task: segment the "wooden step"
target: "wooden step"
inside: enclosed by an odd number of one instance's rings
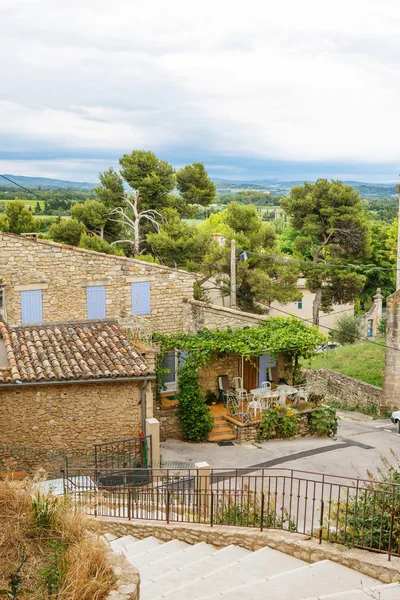
[[[220,424],[218,424],[213,427],[212,431],[216,430],[219,432],[221,432],[221,430],[226,431],[232,431],[232,427],[226,422]]]
[[[235,436],[232,432],[231,434],[225,433],[216,434],[210,433],[208,439],[209,442],[229,441],[237,439],[236,438],[236,434]]]

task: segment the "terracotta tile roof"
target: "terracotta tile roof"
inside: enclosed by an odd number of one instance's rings
[[[143,357],[121,329],[116,321],[96,321],[44,324],[12,327],[0,320],[0,335],[4,341],[9,365],[9,369],[0,371],[0,383],[15,382],[36,382],[72,380],[91,380],[106,378],[144,376],[150,374],[149,366]]]

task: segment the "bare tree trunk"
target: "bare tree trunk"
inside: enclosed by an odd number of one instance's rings
[[[104,239],[104,227],[102,227],[101,226],[99,235],[100,239]]]
[[[138,204],[140,193],[140,191],[137,191],[133,205],[134,219],[134,254],[139,256],[140,252],[140,248],[139,227],[139,222],[140,222],[138,210]]]
[[[322,288],[320,287],[316,289],[315,295],[313,303],[313,325],[319,326],[319,315],[320,307],[322,299]]]

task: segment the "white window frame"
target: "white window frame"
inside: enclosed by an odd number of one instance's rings
[[[178,352],[174,352],[175,362],[175,377],[174,381],[169,382],[163,384],[163,389],[161,393],[164,393],[177,391],[178,387],[178,369],[179,365]],[[170,354],[173,352],[169,352],[166,354]]]

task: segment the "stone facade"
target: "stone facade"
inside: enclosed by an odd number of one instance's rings
[[[259,325],[268,320],[268,317],[264,315],[257,315],[240,311],[240,310],[222,307],[191,299],[187,302],[191,309],[192,331],[197,331],[204,328],[213,329],[240,328],[250,326]]]
[[[222,357],[213,356],[208,363],[204,366],[199,375],[199,381],[201,389],[205,394],[207,390],[210,390],[218,396],[218,376],[222,374],[228,374],[229,383],[232,387],[234,377],[241,376],[241,360],[239,356],[235,354],[229,354]]]
[[[400,558],[392,556],[390,563],[387,559],[387,555],[350,548],[341,545],[323,541],[319,544],[318,539],[286,531],[267,530],[261,531],[257,528],[228,526],[178,523],[168,524],[155,521],[142,521],[130,522],[124,519],[104,518],[91,518],[90,523],[91,529],[99,533],[112,533],[118,536],[131,535],[140,539],[150,536],[154,536],[165,542],[177,539],[190,544],[205,542],[212,544],[220,548],[233,544],[241,546],[251,551],[255,551],[264,547],[272,548],[310,563],[326,560],[330,560],[351,568],[364,574],[377,579],[384,583],[390,583],[400,581]]]
[[[398,290],[387,298],[386,305],[387,312],[386,333],[385,375],[384,373],[382,402],[386,410],[395,410],[400,408],[400,290]]]
[[[93,450],[93,444],[131,437],[137,437],[141,429],[141,392],[142,382],[121,382],[111,381],[102,383],[86,383],[82,384],[14,386],[0,389],[0,439],[2,443],[19,446],[38,447],[45,449],[64,449],[70,451],[84,451]]]
[[[181,330],[187,330],[191,321],[191,308],[182,300],[193,297],[193,286],[196,278],[194,274],[130,258],[113,256],[43,240],[34,241],[23,237],[10,234],[0,233],[0,277],[6,280],[6,302],[7,320],[12,324],[21,324],[20,292],[24,289],[42,289],[44,322],[54,322],[87,319],[86,287],[96,285],[106,285],[106,317],[119,319],[131,314],[131,282],[150,281],[150,290],[151,314],[140,317],[151,321],[151,330],[163,333],[172,333]]]
[[[327,369],[320,369],[318,370],[303,370],[308,386],[316,392],[324,394],[328,401],[333,401],[345,404],[350,407],[354,406],[369,406],[374,405],[379,408],[382,404],[383,397],[381,388],[355,379],[338,372]]]
[[[160,423],[160,440],[165,441],[170,438],[174,439],[183,440],[183,428],[182,423],[179,416],[179,411],[177,408],[173,409],[168,409],[156,408],[156,417]]]

